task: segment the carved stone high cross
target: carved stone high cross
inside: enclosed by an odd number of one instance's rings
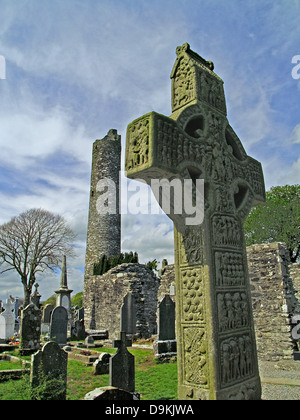
[[[176,320],[178,359],[178,399],[260,399],[261,388],[258,370],[253,318],[243,228],[243,223],[252,206],[265,201],[265,190],[261,164],[247,155],[240,141],[228,122],[226,115],[226,106],[222,80],[213,72],[213,63],[208,62],[191,50],[187,43],[177,49],[177,58],[171,74],[172,84],[172,115],[168,117],[152,112],[141,117],[129,124],[127,134],[125,169],[129,178],[144,179],[150,186],[153,179],[191,179],[196,183],[197,179],[203,179],[205,187],[204,202],[204,221],[196,226],[186,225],[186,214],[176,214],[171,210],[169,216],[174,222],[176,286]]]

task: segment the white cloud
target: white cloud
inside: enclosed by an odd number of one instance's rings
[[[122,218],[122,252],[134,251],[138,252],[140,262],[145,263],[156,258],[161,263],[163,258],[167,258],[170,264],[174,262],[174,243],[173,224],[166,215],[124,215]]]
[[[291,138],[292,142],[295,143],[299,144],[300,142],[300,124],[298,124],[293,130]]]

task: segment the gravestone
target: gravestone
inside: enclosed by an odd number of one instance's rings
[[[261,385],[259,375],[243,227],[243,223],[252,206],[265,201],[265,190],[261,164],[247,155],[238,137],[228,122],[223,82],[213,70],[213,63],[207,61],[191,50],[188,43],[176,49],[177,57],[171,74],[172,84],[172,115],[168,117],[154,112],[145,115],[132,122],[127,129],[125,168],[128,178],[144,180],[151,186],[162,207],[165,193],[160,193],[154,179],[163,181],[177,187],[167,213],[174,223],[175,253],[177,356],[178,360],[178,399],[261,399]],[[230,322],[230,311],[224,309],[223,301],[230,296],[233,301],[237,296],[247,314],[247,322],[236,323]],[[204,182],[204,200],[199,190]],[[183,197],[185,206],[178,209]],[[188,198],[193,205],[188,205]]]
[[[33,294],[30,296],[30,300],[39,310],[40,306],[40,301],[41,295],[38,290],[39,284],[37,283],[33,286],[35,286],[35,290]]]
[[[176,348],[175,325],[175,304],[172,300],[169,295],[165,295],[165,296],[159,304],[158,309],[158,338],[153,345],[155,357],[160,357],[160,355],[164,355],[165,358],[168,354],[172,356],[176,354]]]
[[[50,339],[54,341],[60,345],[61,346],[66,345],[67,341],[67,334],[68,318],[68,314],[67,309],[61,306],[57,306],[53,311],[51,316],[50,329]]]
[[[85,340],[86,335],[84,323],[84,320],[75,320],[71,328],[71,334],[72,340],[78,341],[79,340]]]
[[[127,335],[132,335],[136,333],[136,307],[134,298],[132,294],[133,293],[129,293],[124,297],[123,302],[121,309],[121,331],[125,331]]]
[[[43,334],[48,334],[50,329],[50,323],[51,315],[54,309],[54,306],[50,304],[47,304],[43,309],[42,319],[41,332]]]
[[[85,339],[85,346],[88,348],[94,348],[95,346],[95,342],[93,337],[91,336],[87,336]]]
[[[93,374],[96,375],[108,374],[109,372],[109,361],[112,356],[111,354],[107,353],[101,353],[99,357],[93,364]]]
[[[56,343],[52,341],[45,344],[42,349],[32,356],[31,365],[30,382],[32,389],[33,399],[37,398],[36,391],[41,392],[42,388],[43,395],[38,394],[38,398],[49,400],[66,400],[67,368],[68,354]]]
[[[118,401],[135,400],[139,400],[139,394],[137,393],[133,393],[114,387],[109,386],[107,387],[97,388],[85,395],[84,400],[109,400]],[[118,413],[116,414],[120,414],[122,413]]]
[[[4,310],[0,315],[0,340],[5,341],[9,340],[14,336],[15,330],[15,312],[14,308],[15,304],[8,299],[7,299],[6,303],[2,303],[2,309],[5,309]]]
[[[20,351],[24,353],[36,351],[40,349],[41,322],[41,310],[36,307],[32,302],[26,308],[22,310],[21,316],[20,337]]]
[[[135,375],[134,356],[128,352],[127,347],[132,345],[132,341],[127,339],[125,330],[124,332],[120,332],[120,340],[113,340],[113,346],[118,348],[117,352],[110,358],[109,363],[109,369],[110,381],[109,385],[129,392],[135,392]]]

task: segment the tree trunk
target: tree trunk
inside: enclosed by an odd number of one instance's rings
[[[26,287],[24,284],[24,301],[23,308],[27,307],[30,303],[30,297],[32,292],[32,288],[31,288],[26,285]]]

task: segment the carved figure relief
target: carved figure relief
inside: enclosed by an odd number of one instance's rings
[[[242,243],[241,231],[240,226],[236,219],[234,217],[222,215],[218,215],[213,217],[212,221],[213,233],[213,241],[215,246],[230,246],[240,248]]]
[[[193,79],[193,71],[188,61],[182,58],[179,63],[176,71],[176,75],[174,80],[173,91],[173,109],[178,108],[186,104],[194,99],[195,93],[195,89]]]
[[[201,226],[193,226],[192,228],[188,227],[185,233],[181,237],[181,242],[180,251],[181,259],[180,263],[183,264],[187,263],[192,264],[203,264],[203,234]]]
[[[149,118],[147,117],[137,121],[136,124],[132,125],[129,134],[129,156],[127,164],[127,169],[132,169],[136,167],[144,164],[148,162],[149,146]]]
[[[204,330],[200,328],[194,327],[186,327],[183,329],[184,357],[185,355],[184,371],[184,375],[185,381],[192,384],[201,385],[206,385],[208,381],[207,376],[208,369],[207,364],[207,353],[206,334]]]
[[[246,327],[249,325],[249,313],[246,293],[238,292],[232,293],[228,292],[226,293],[217,293],[217,304],[219,324],[219,332],[225,332],[229,330],[234,329]]]
[[[162,119],[158,119],[158,140],[159,138],[157,156],[164,165],[170,167],[176,167],[185,160],[190,160],[194,161],[196,159],[199,164],[202,162],[204,154],[204,145],[197,142],[184,135],[175,125]]]
[[[227,286],[240,286],[245,284],[245,277],[243,265],[243,259],[242,254],[237,253],[225,252],[216,252],[215,254],[216,286],[220,287]]]
[[[224,113],[226,113],[225,101],[222,83],[221,81],[216,79],[215,77],[208,74],[207,70],[201,71],[200,69],[200,76],[197,77],[200,79],[200,95],[199,99],[205,101],[210,105],[218,109]]]
[[[228,339],[221,342],[221,381],[223,385],[226,385],[253,374],[252,344],[249,336],[245,335],[244,336],[232,337]]]
[[[191,321],[195,322],[204,320],[204,301],[203,280],[199,269],[186,269],[181,272],[182,295],[183,321]]]

